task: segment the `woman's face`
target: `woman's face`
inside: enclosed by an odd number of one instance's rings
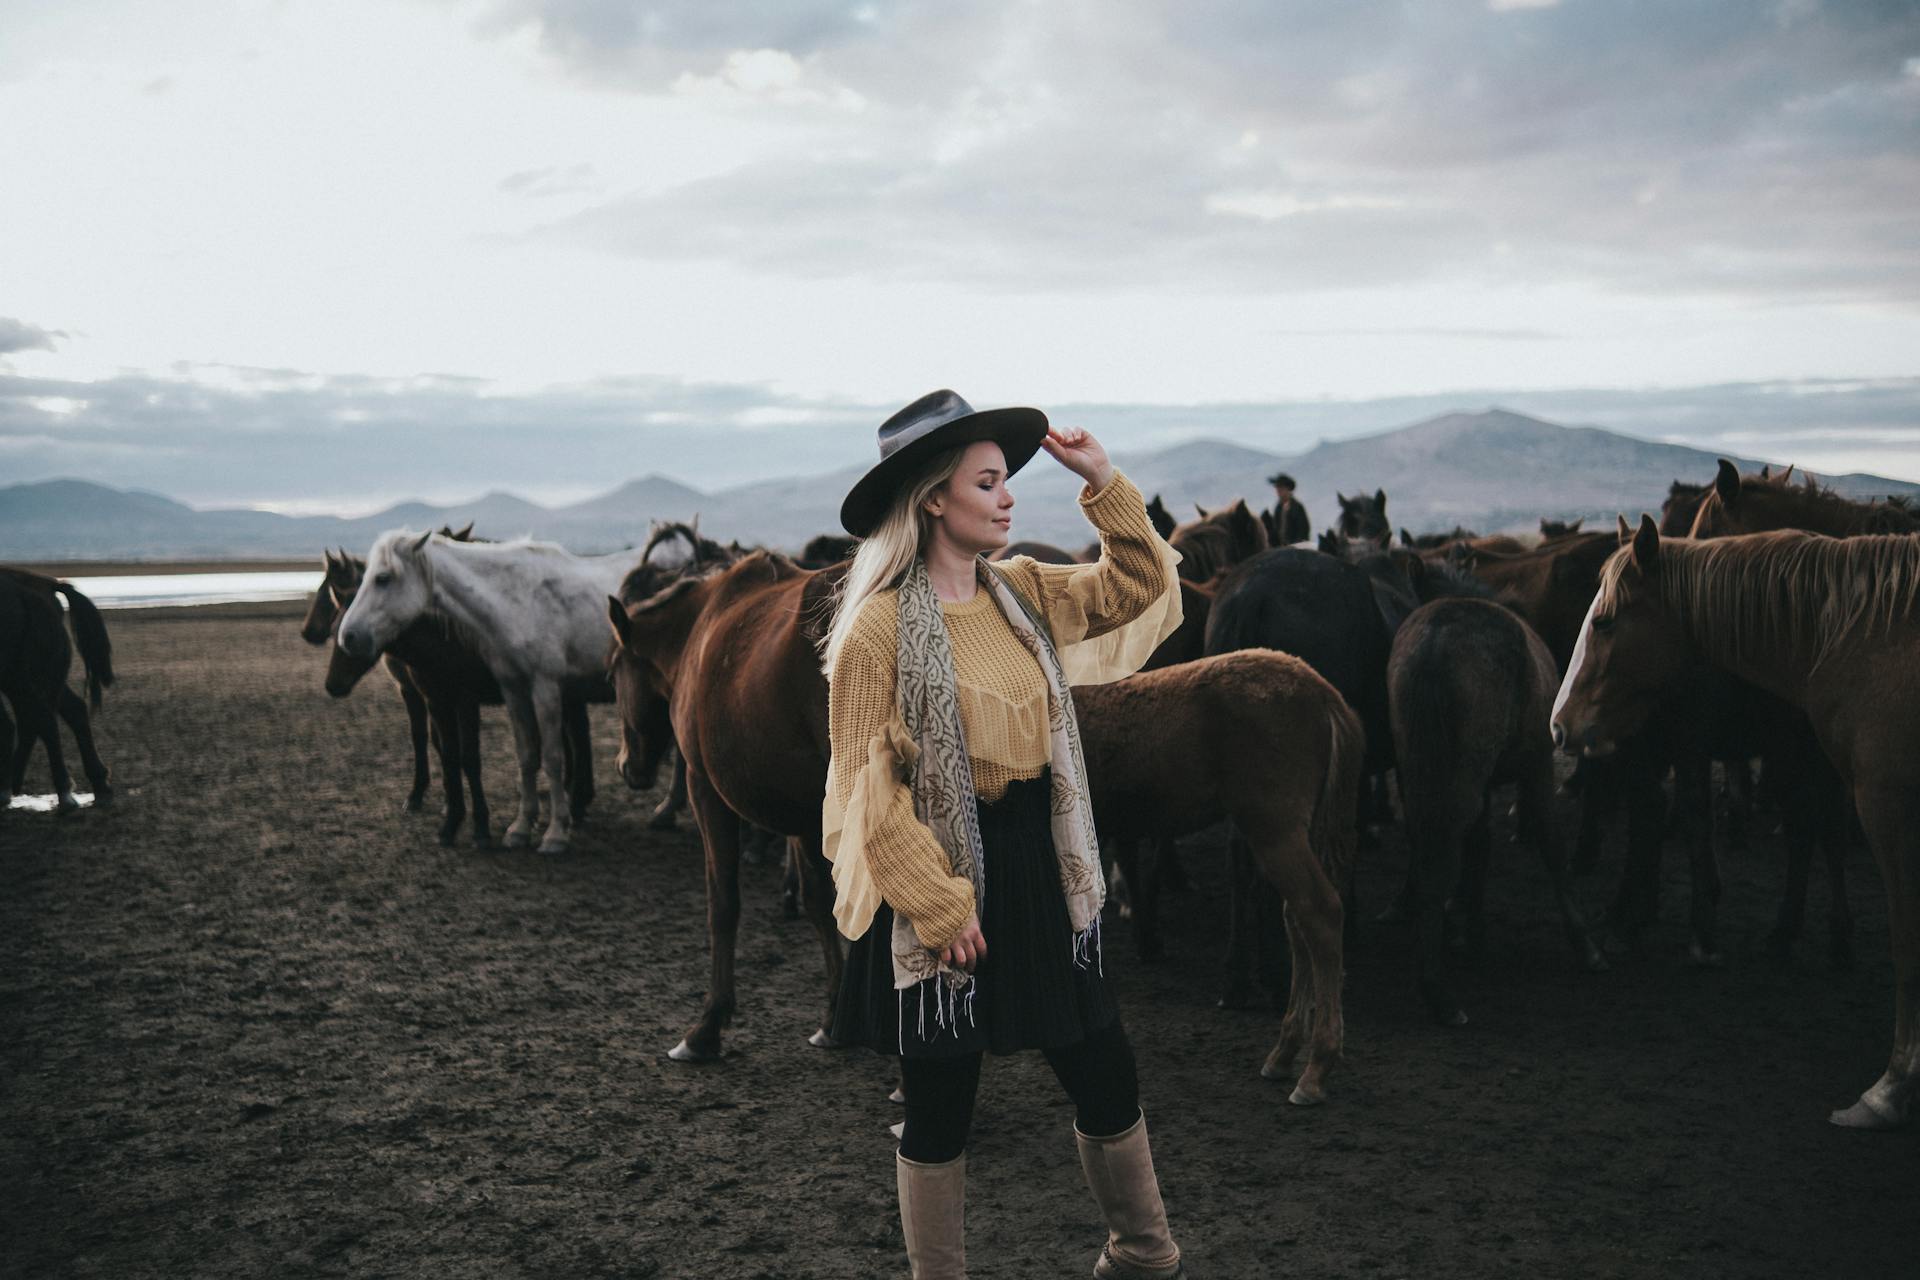
[[[986,553],[1005,547],[1010,539],[1011,511],[1015,500],[1006,487],[1006,464],[1002,448],[994,441],[980,441],[967,447],[956,471],[927,501],[927,509],[934,519],[937,534],[968,555]]]

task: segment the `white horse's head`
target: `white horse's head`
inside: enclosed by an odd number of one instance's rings
[[[433,535],[397,529],[380,535],[367,556],[365,574],[352,602],[340,620],[338,646],[351,657],[368,660],[391,644],[408,625],[428,611],[432,598],[432,576],[426,548]]]

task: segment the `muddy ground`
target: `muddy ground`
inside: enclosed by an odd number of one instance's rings
[[[698,1009],[707,974],[698,838],[642,829],[654,796],[628,794],[614,779],[611,718],[596,720],[601,798],[568,857],[438,848],[434,813],[402,814],[407,754],[400,701],[375,677],[350,701],[330,702],[288,607],[115,614],[117,685],[98,729],[122,789],[114,808],[77,815],[0,814],[0,1271],[9,1276],[861,1276],[901,1274],[885,1060],[805,1045],[822,1012],[821,961],[808,925],[781,919],[777,867],[749,868],[740,955],[741,1009],[723,1063],[688,1068],[665,1058]],[[1217,1012],[1224,905],[1220,832],[1189,843],[1195,890],[1169,900],[1168,960],[1150,968],[1132,960],[1128,924],[1111,923],[1108,968],[1130,1022],[1169,1213],[1193,1276],[1911,1276],[1920,1253],[1920,1139],[1832,1129],[1825,1117],[1879,1075],[1890,1039],[1891,976],[1882,888],[1863,854],[1852,867],[1860,966],[1840,973],[1824,957],[1825,889],[1813,889],[1813,936],[1784,967],[1760,954],[1782,874],[1776,836],[1725,862],[1724,968],[1686,965],[1680,859],[1670,850],[1663,925],[1605,975],[1586,975],[1568,957],[1535,859],[1503,838],[1492,886],[1489,954],[1459,982],[1472,1024],[1452,1031],[1428,1025],[1404,975],[1407,937],[1386,925],[1364,928],[1349,958],[1347,1062],[1324,1109],[1296,1109],[1256,1071],[1278,1025],[1272,1012]],[[1085,1276],[1100,1238],[1069,1134],[1071,1111],[1037,1058],[990,1060],[973,1148],[969,1238],[975,1276]],[[1405,865],[1397,833],[1362,864],[1362,908],[1382,905]],[[489,781],[498,814],[511,809],[508,733],[488,712]],[[1611,889],[1612,860],[1581,891],[1595,905]]]

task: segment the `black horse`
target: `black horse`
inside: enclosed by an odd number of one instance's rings
[[[70,812],[79,807],[59,737],[58,721],[64,719],[74,735],[97,804],[110,803],[113,793],[108,770],[95,749],[88,710],[100,708],[103,689],[114,683],[110,638],[97,607],[69,583],[21,569],[0,568],[0,688],[18,716],[22,732],[16,745],[13,721],[0,709],[0,806],[3,811],[13,791],[23,788],[25,770],[35,739],[46,745],[59,811]],[[66,685],[75,647],[83,660],[89,695],[84,701]],[[74,635],[70,642],[58,599],[65,597]]]

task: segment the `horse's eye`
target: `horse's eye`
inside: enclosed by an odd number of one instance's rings
[[[1605,632],[1610,630],[1613,626],[1615,619],[1613,615],[1594,615],[1591,623],[1593,630],[1597,632]]]
[[[380,571],[374,578],[375,585],[384,587],[391,584],[394,575],[389,571]]]

